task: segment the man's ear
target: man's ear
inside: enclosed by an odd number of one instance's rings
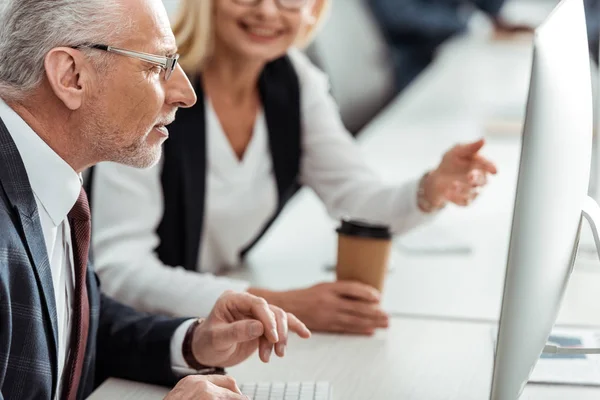
[[[66,107],[73,111],[79,109],[82,105],[85,92],[85,85],[90,83],[85,74],[90,72],[88,63],[83,53],[79,50],[65,47],[59,47],[51,50],[46,56],[44,62],[46,74],[49,84],[57,97],[64,103]]]

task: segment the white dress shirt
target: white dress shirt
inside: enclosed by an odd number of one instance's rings
[[[239,266],[239,253],[257,236],[277,208],[277,190],[268,143],[267,125],[263,113],[259,113],[251,140],[240,162],[237,158],[210,103],[206,101],[208,167],[203,232],[197,272],[163,265],[154,251],[160,242],[156,230],[162,218],[164,208],[161,181],[161,164],[145,171],[111,163],[100,163],[95,170],[93,198],[93,237],[95,264],[103,283],[103,289],[125,303],[146,311],[179,315],[208,314],[216,299],[227,289],[242,291],[250,287],[247,282],[218,277],[212,274]],[[405,232],[429,218],[417,206],[417,179],[400,186],[388,186],[366,165],[360,149],[341,122],[336,104],[330,95],[328,78],[299,51],[292,50],[290,56],[299,78],[301,98],[302,132],[301,182],[316,192],[332,217],[350,216],[390,225],[395,233]]]
[[[74,285],[73,258],[70,227],[67,216],[77,201],[82,186],[81,177],[32,130],[26,122],[0,98],[0,115],[13,139],[23,161],[35,199],[46,246],[47,253],[50,263],[57,314],[58,340],[58,373],[57,398],[62,391],[63,381],[63,371],[67,360],[70,343]],[[186,331],[192,321],[187,321],[178,328],[171,342],[171,359],[174,370],[181,374],[187,373],[187,366],[182,355],[181,348]]]

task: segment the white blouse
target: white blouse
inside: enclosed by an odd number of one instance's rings
[[[252,137],[240,161],[230,145],[215,111],[207,97],[206,101],[207,129],[207,181],[204,220],[198,263],[198,271],[217,273],[239,264],[239,253],[255,239],[260,229],[276,212],[278,197],[277,186],[272,171],[272,160],[269,156],[269,144],[268,133],[264,111],[260,112],[256,120]]]
[[[96,268],[106,293],[127,304],[143,311],[175,315],[207,315],[220,295],[226,290],[245,291],[249,283],[213,275],[239,265],[239,253],[257,236],[277,208],[277,191],[268,142],[267,126],[262,111],[256,120],[253,136],[241,161],[236,156],[209,101],[207,101],[207,131],[208,175],[202,240],[197,272],[163,265],[154,251],[160,242],[156,230],[162,218],[164,205],[160,177],[161,165],[142,170],[113,163],[100,163],[95,170],[93,197],[93,248]],[[402,233],[424,222],[429,217],[420,211],[416,203],[417,180],[398,186],[387,186],[366,164],[359,148],[341,122],[336,103],[330,95],[327,77],[300,52],[292,49],[289,54],[298,75],[300,85],[302,125],[300,180],[303,184],[312,188],[322,200],[331,216],[337,218],[348,215],[390,225],[395,233]]]

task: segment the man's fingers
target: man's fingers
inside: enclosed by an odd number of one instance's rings
[[[268,303],[262,298],[257,298],[253,307],[253,315],[263,323],[264,329],[264,336],[272,343],[277,343],[279,340],[279,334],[277,328],[277,324],[276,319],[274,314],[269,307]]]
[[[332,286],[335,293],[339,295],[347,297],[376,303],[380,301],[380,294],[377,290],[370,286],[359,282],[349,281],[338,281],[334,282]]]
[[[228,306],[234,311],[248,317],[258,320],[263,324],[264,334],[273,344],[279,341],[275,317],[268,304],[265,299],[246,293],[228,293],[229,299]]]
[[[287,313],[289,330],[295,333],[303,339],[307,339],[311,337],[311,332],[306,326],[303,322],[294,315],[290,313]]]
[[[275,352],[277,356],[282,357],[284,356],[288,340],[288,316],[286,312],[279,308],[271,305],[271,309],[274,314],[276,319],[279,341],[275,345]]]
[[[264,334],[264,329],[263,324],[259,321],[247,319],[245,320],[239,321],[215,328],[212,334],[215,348],[219,348],[228,347],[235,344],[254,340],[260,337]]]
[[[273,344],[263,336],[259,340],[259,356],[261,360],[265,363],[269,363],[271,355],[273,351]]]
[[[229,376],[213,375],[206,376],[206,380],[217,386],[230,390],[230,391],[238,394],[242,394],[242,393],[237,384],[234,378]]]
[[[211,376],[193,375],[189,375],[179,381],[174,389],[169,393],[165,399],[173,400],[178,399],[189,399],[204,398],[209,395],[211,399],[234,400],[245,400],[248,398],[243,395],[232,377],[215,375]]]

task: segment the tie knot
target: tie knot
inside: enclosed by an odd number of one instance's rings
[[[89,221],[91,218],[90,213],[90,209],[87,196],[84,188],[82,188],[76,203],[68,214],[68,218],[81,221]]]

